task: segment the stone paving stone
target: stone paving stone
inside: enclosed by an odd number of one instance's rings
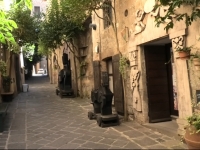
[[[160,135],[153,131],[133,121],[131,122],[126,122],[121,119],[122,123],[120,125],[106,128],[102,128],[97,125],[96,120],[89,120],[87,116],[88,111],[93,109],[89,99],[73,98],[66,98],[60,99],[55,93],[55,85],[49,83],[48,78],[44,77],[38,79],[38,81],[33,78],[27,81],[30,87],[30,91],[26,93],[20,93],[12,102],[9,116],[7,116],[5,125],[8,131],[4,134],[0,134],[0,140],[3,146],[0,145],[0,147],[11,147],[16,144],[21,146],[26,145],[26,149],[99,149],[147,149],[148,146],[155,146],[155,149],[160,146],[171,148],[177,149],[178,147],[182,147],[182,145],[171,146],[170,143],[162,144],[171,140],[178,141],[164,135]],[[149,140],[145,140],[149,138],[157,144],[149,145],[152,144]],[[20,136],[14,139],[13,136]],[[20,137],[25,135],[25,139]]]
[[[78,129],[74,127],[66,127],[60,130],[63,131],[72,131],[72,132]]]
[[[164,149],[168,149],[168,148],[162,145],[158,144],[156,145],[148,146],[145,148],[150,149],[160,149],[158,150]]]
[[[8,138],[8,134],[2,134],[1,136],[0,134],[0,139],[7,139]]]
[[[140,145],[142,146],[146,146],[158,144],[159,143],[155,141],[148,137],[142,137],[144,138],[134,139],[134,143],[135,142]]]
[[[11,143],[13,144],[8,144],[7,147],[9,149],[22,149],[20,150],[25,149],[26,149],[26,143]]]
[[[72,138],[70,138],[62,137],[58,139],[49,144],[45,145],[48,146],[58,148],[62,146],[63,145],[67,144],[68,142],[72,141]]]
[[[116,126],[114,127],[115,129],[116,130],[120,132],[131,131],[133,129],[129,127],[121,124],[120,126]]]
[[[110,127],[107,131],[106,129],[104,133],[108,134],[119,135],[119,132],[111,128]]]
[[[4,142],[0,141],[0,147],[4,146],[3,147],[6,145],[6,141],[2,141]]]
[[[27,137],[27,138],[28,141],[32,141],[33,143],[38,141],[38,140],[42,139],[42,137],[38,137],[34,135],[35,136],[31,136]]]
[[[127,144],[122,148],[125,149],[141,149],[141,147],[137,145],[137,144],[132,142],[128,142],[128,144]]]
[[[6,138],[2,138],[1,140],[0,138],[1,143],[4,143],[8,140]]]
[[[112,145],[109,149],[115,150],[116,149],[123,149],[121,147],[113,146],[112,148]]]
[[[167,140],[171,140],[173,139],[167,136],[163,136],[162,139]]]
[[[38,149],[44,146],[44,145],[35,144],[31,144],[27,146],[27,149]]]
[[[83,135],[83,136],[76,138],[79,139],[87,141],[88,140],[89,142],[91,138],[92,140],[93,136],[87,135]]]
[[[48,149],[55,150],[55,147],[45,146],[41,147],[38,149],[43,149],[47,150]]]
[[[43,139],[40,139],[42,140],[37,140],[39,141],[35,142],[35,144],[46,145],[50,143],[51,141]]]
[[[112,145],[113,147],[117,146],[115,147],[123,147],[128,144],[128,141],[117,140],[113,142]]]
[[[75,139],[73,140],[69,143],[74,143],[82,145],[83,144],[87,142],[85,140]]]
[[[105,138],[96,136],[92,138],[88,141],[94,142],[98,142],[103,139]]]
[[[10,133],[10,135],[16,135],[21,134],[25,134],[25,130],[11,130]]]
[[[39,133],[43,132],[42,133],[47,131],[49,129],[42,128],[38,128],[33,131],[37,132],[41,132]]]
[[[108,145],[98,143],[88,142],[85,143],[80,146],[86,147],[84,148],[89,148],[102,149],[108,149],[111,147]]]
[[[180,145],[182,146],[174,146],[170,148],[177,150],[176,149],[180,150],[187,149],[189,148],[185,146]]]
[[[80,145],[75,143],[70,143],[66,144],[62,146],[59,148],[57,149],[78,149],[76,148],[80,147]]]
[[[165,142],[165,140],[160,138],[156,139],[155,140],[157,141],[161,143],[161,142]]]
[[[171,146],[170,147],[181,145],[182,145],[181,141],[179,142],[176,140],[169,140],[161,143],[167,147]]]
[[[113,144],[115,140],[107,138],[101,140],[97,143],[104,143],[102,144],[112,145],[112,142]]]
[[[93,149],[95,148],[90,148],[79,146],[81,147],[75,148],[78,149],[84,150],[87,149]]]
[[[39,139],[47,137],[51,134],[49,133],[41,133],[34,136],[37,137]]]
[[[145,135],[140,132],[135,130],[133,130],[124,132],[123,133],[130,138],[138,138],[142,136],[143,136]]]
[[[25,142],[25,135],[10,135],[8,139],[8,143],[9,143],[22,142],[20,143]]]
[[[106,133],[107,130],[103,128],[100,128],[97,124],[96,127],[90,129],[90,131],[92,131],[95,132],[93,131],[97,132]]]
[[[156,132],[154,133],[153,133],[149,135],[148,136],[155,139],[162,137],[162,134]]]

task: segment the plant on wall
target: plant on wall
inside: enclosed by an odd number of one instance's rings
[[[127,57],[123,56],[120,57],[119,66],[119,70],[122,75],[123,78],[126,78],[126,73],[127,69],[129,66],[129,61]]]
[[[200,1],[198,0],[157,0],[157,5],[154,7],[157,8],[164,6],[169,6],[169,7],[166,11],[166,12],[165,16],[161,17],[162,16],[157,16],[155,20],[156,22],[156,26],[158,26],[163,23],[164,23],[166,19],[167,19],[171,20],[166,24],[165,28],[168,32],[169,29],[174,27],[174,23],[177,21],[185,20],[186,27],[192,24],[192,22],[199,18],[200,18],[200,11],[199,7]],[[175,11],[178,9],[184,6],[190,6],[191,10],[191,12],[187,11],[183,11],[182,13]],[[176,17],[173,17],[174,16]]]
[[[91,15],[93,13],[99,18],[103,20],[108,24],[110,25],[113,30],[114,36],[116,43],[116,47],[117,51],[122,59],[121,60],[123,60],[123,58],[122,54],[120,50],[119,43],[118,35],[117,20],[117,16],[115,10],[116,0],[65,0],[68,2],[69,12],[69,13],[79,15],[84,14],[87,16],[87,15]],[[122,61],[121,62],[121,67],[119,66],[120,73],[124,73],[125,72],[124,69],[126,66],[126,64]],[[122,78],[123,82],[121,83],[123,84],[124,96],[125,98],[126,93],[126,91],[124,87],[125,83],[124,78]],[[125,106],[124,111],[125,109],[125,119],[127,119],[127,112],[126,105],[123,106]],[[97,10],[102,10],[103,12],[102,14],[98,14]],[[112,15],[111,15],[108,13],[112,13]],[[124,74],[121,76],[124,77]],[[74,15],[72,16],[76,17]],[[127,99],[123,99],[125,100]],[[75,12],[77,13],[74,13]]]
[[[155,9],[164,6],[168,6],[168,10],[167,8],[166,11],[165,16],[157,16],[155,20],[156,22],[156,26],[158,26],[163,23],[165,23],[166,18],[167,19],[170,21],[165,24],[165,30],[168,31],[169,29],[174,27],[174,23],[177,21],[179,21],[184,20],[185,22],[186,27],[190,26],[191,25],[193,21],[195,21],[200,18],[200,8],[199,10],[200,1],[198,0],[157,0],[158,3],[157,4],[155,8]],[[199,144],[200,138],[200,132],[199,134],[200,128],[200,115],[199,108],[195,108],[193,114],[187,118],[188,124],[188,125],[186,128],[186,132],[184,136],[184,138],[187,144],[188,144],[188,148],[193,149],[199,149],[200,147],[199,148],[200,142]],[[191,9],[187,9],[180,11],[176,11],[180,8],[184,8],[185,7],[189,8]],[[192,53],[192,58],[193,60],[196,56],[197,60],[198,55],[194,54],[194,56]],[[188,48],[186,46],[184,51],[191,50]],[[182,49],[178,50],[181,51],[181,50]],[[195,75],[194,78],[196,78]]]
[[[0,70],[2,81],[2,85],[4,92],[10,92],[10,85],[12,82],[12,78],[8,75],[7,74],[7,66],[5,61],[0,60]]]

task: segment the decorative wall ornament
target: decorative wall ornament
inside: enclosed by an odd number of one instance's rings
[[[185,43],[184,38],[183,36],[178,36],[180,37],[173,38],[172,41],[172,45],[174,50],[179,48],[182,49],[183,48]]]
[[[130,50],[129,55],[130,66],[133,67],[138,65],[138,50],[133,50],[135,51],[131,51]]]
[[[136,13],[136,18],[135,29],[134,33],[135,35],[141,32],[145,29],[146,25],[142,22],[144,18],[145,14],[146,13],[142,10],[138,10]]]
[[[131,69],[130,77],[131,89],[133,90],[132,92],[133,104],[133,108],[134,108],[138,111],[142,111],[142,107],[140,95],[139,88],[139,82],[140,74],[139,70],[134,70],[133,66]]]
[[[128,42],[129,36],[129,29],[130,28],[126,27],[121,31],[121,34],[123,38],[126,42]]]

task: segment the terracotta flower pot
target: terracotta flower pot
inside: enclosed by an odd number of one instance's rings
[[[194,126],[191,126],[187,128],[186,131],[185,135],[184,136],[185,142],[187,143],[188,147],[188,149],[200,149],[200,133],[196,133],[196,128],[195,130]]]
[[[180,59],[184,59],[183,60],[191,58],[190,57],[190,51],[185,51],[187,52],[183,51],[180,51],[179,54]]]

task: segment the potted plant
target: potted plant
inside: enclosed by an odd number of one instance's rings
[[[187,118],[188,124],[186,128],[186,131],[184,137],[185,141],[188,146],[189,149],[200,149],[200,112],[196,110],[191,116]],[[197,105],[197,109],[199,104],[200,106],[200,104],[199,102]]]
[[[12,100],[13,92],[10,92],[10,87],[12,82],[12,78],[8,75],[7,76],[7,71],[6,66],[7,68],[6,62],[2,60],[0,60],[0,67],[1,79],[2,87],[3,89],[1,93],[2,99],[4,101],[10,101]]]
[[[180,53],[179,54],[179,58],[184,60],[185,59],[189,59],[190,57],[190,55],[191,47],[186,47],[180,48],[179,46],[176,50],[176,52]]]

